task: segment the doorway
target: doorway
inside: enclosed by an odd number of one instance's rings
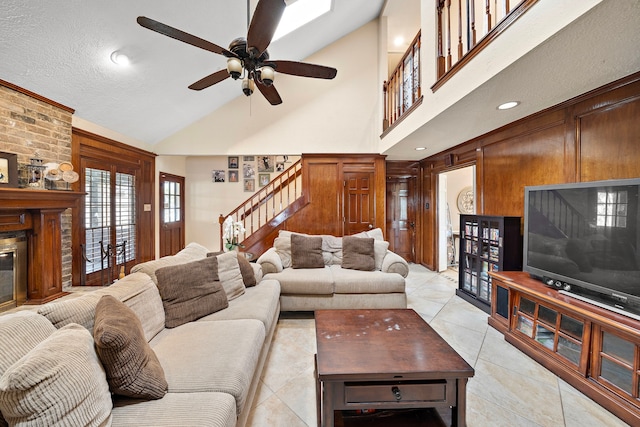
[[[438,226],[437,265],[440,272],[444,271],[450,268],[457,269],[459,253],[460,219],[460,214],[475,214],[476,210],[475,203],[475,175],[476,167],[475,165],[443,172],[438,175],[438,210],[437,214],[438,220]]]
[[[160,256],[162,257],[176,254],[185,247],[185,196],[184,192],[185,178],[181,176],[160,172],[159,184],[160,190]]]

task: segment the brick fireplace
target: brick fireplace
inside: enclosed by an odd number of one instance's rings
[[[24,165],[37,154],[46,162],[70,162],[72,158],[71,146],[73,109],[0,79],[0,152],[17,153],[18,164]],[[61,212],[59,233],[62,242],[57,245],[61,247],[62,264],[61,268],[62,284],[65,288],[71,286],[72,259],[71,250],[71,238],[72,226],[71,211],[65,207]],[[6,210],[5,195],[8,193],[4,192],[0,194],[0,210]],[[36,197],[31,190],[19,190],[28,192],[25,198]],[[33,219],[33,211],[29,211],[28,217]],[[0,223],[0,232],[6,231]],[[16,189],[7,189],[7,191],[16,191]],[[52,192],[48,197],[55,197]],[[6,190],[2,185],[0,191]],[[43,204],[42,199],[36,203]]]

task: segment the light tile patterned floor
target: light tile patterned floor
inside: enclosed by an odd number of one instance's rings
[[[455,273],[438,274],[413,264],[407,282],[408,306],[416,311],[460,354],[475,368],[475,376],[469,380],[467,422],[468,427],[604,427],[614,427],[627,425],[505,341],[500,333],[487,325],[487,314],[454,295],[458,280]],[[313,356],[315,352],[315,337],[314,320],[308,316],[288,316],[280,319],[248,425],[252,427],[316,427],[315,387],[313,376]]]

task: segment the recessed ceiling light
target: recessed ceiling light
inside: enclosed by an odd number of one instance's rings
[[[403,37],[401,36],[397,36],[394,40],[394,45],[397,47],[399,47],[403,45],[404,43],[405,42]]]
[[[426,149],[426,147],[416,147],[415,150],[417,151],[421,151]]]
[[[497,109],[501,110],[505,110],[513,108],[519,105],[521,103],[518,101],[509,101],[498,106]]]
[[[112,62],[120,66],[126,66],[130,64],[130,60],[129,60],[128,56],[119,51],[114,51],[111,55],[110,57]]]

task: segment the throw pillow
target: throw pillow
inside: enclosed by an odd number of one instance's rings
[[[156,270],[157,282],[165,313],[165,326],[170,329],[228,307],[228,300],[217,273],[218,262],[216,257],[208,257],[197,261],[165,267]]]
[[[0,379],[0,409],[10,425],[65,425],[102,426],[111,424],[112,401],[104,371],[96,353],[92,336],[88,330],[78,324],[69,324],[56,331],[9,368]]]
[[[291,250],[292,266],[294,269],[311,268],[323,268],[325,267],[322,251],[322,236],[304,236],[296,234],[291,234]]]
[[[368,271],[372,271],[375,269],[374,240],[373,238],[363,238],[351,236],[345,236],[343,239],[343,249],[342,268],[348,269]]]
[[[389,242],[385,241],[378,240],[374,238],[374,248],[375,270],[381,270],[383,262],[387,252],[389,246]]]
[[[230,301],[244,294],[246,289],[244,285],[243,278],[240,269],[238,260],[240,257],[238,256],[236,251],[230,251],[217,256],[217,271],[218,275],[228,299]]]
[[[112,393],[135,398],[150,399],[160,399],[166,394],[168,387],[163,370],[155,353],[151,348],[145,338],[141,322],[133,311],[123,303],[112,296],[106,295],[99,300],[95,310],[94,339],[98,355],[105,369],[109,388]]]
[[[247,287],[255,286],[257,283],[254,270],[250,263],[242,253],[237,253],[237,258],[244,285]],[[207,257],[220,255],[225,252],[211,252],[207,254]]]

